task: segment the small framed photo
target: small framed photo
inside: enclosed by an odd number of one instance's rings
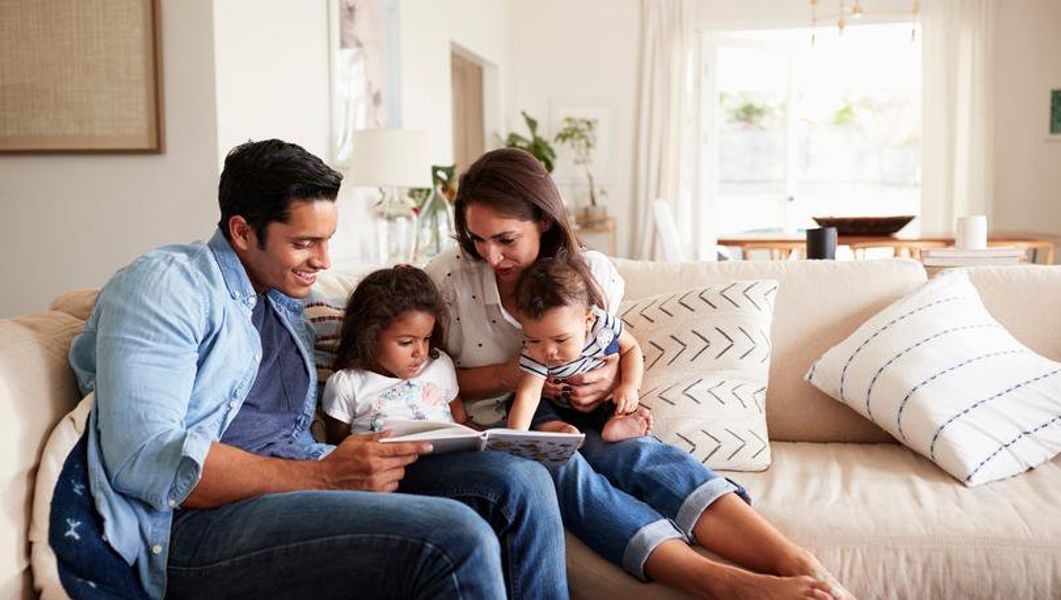
[[[1049,93],[1048,133],[1047,138],[1048,141],[1061,142],[1061,85],[1051,86]]]

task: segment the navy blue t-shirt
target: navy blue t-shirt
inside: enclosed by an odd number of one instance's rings
[[[221,438],[221,442],[261,455],[285,458],[304,458],[304,451],[296,445],[292,433],[299,418],[309,385],[309,375],[293,336],[285,327],[267,297],[259,294],[252,313],[252,321],[261,338],[262,356],[255,381],[238,413]]]

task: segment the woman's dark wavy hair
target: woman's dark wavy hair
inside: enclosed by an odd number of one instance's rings
[[[516,285],[515,294],[516,309],[521,315],[534,320],[541,319],[546,312],[554,308],[566,306],[580,306],[588,308],[593,304],[604,309],[605,305],[602,292],[596,283],[583,259],[577,256],[573,257],[561,250],[556,256],[539,259],[521,273]]]
[[[552,179],[539,161],[526,151],[514,148],[503,148],[484,153],[460,178],[455,204],[456,237],[465,254],[474,259],[481,260],[468,231],[466,213],[468,206],[474,204],[488,207],[507,217],[525,221],[539,222],[546,217],[551,226],[542,234],[540,256],[553,256],[562,249],[575,256],[580,252],[581,245],[574,232],[558,190]]]
[[[594,280],[586,262],[582,258],[582,244],[576,236],[558,189],[553,180],[540,162],[529,153],[518,148],[501,148],[486,153],[476,160],[460,178],[455,204],[455,220],[456,238],[465,255],[475,260],[482,260],[467,228],[467,208],[473,204],[488,207],[504,216],[524,221],[540,222],[543,218],[549,222],[549,227],[541,236],[538,260],[566,253],[570,265],[592,284]]]
[[[363,279],[352,292],[348,300],[341,330],[334,370],[353,368],[360,369],[372,369],[377,363],[375,357],[380,334],[396,319],[408,311],[419,311],[435,316],[435,322],[430,341],[430,356],[436,359],[443,340],[443,322],[445,315],[445,306],[438,290],[431,278],[421,269],[406,265],[399,265],[394,267],[375,271]]]

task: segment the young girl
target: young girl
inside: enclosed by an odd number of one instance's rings
[[[508,419],[508,428],[525,430],[529,427],[545,431],[578,431],[569,421],[599,429],[603,440],[611,442],[648,435],[653,422],[648,411],[639,407],[639,391],[644,369],[643,354],[636,340],[624,330],[620,319],[600,308],[604,303],[601,292],[593,281],[587,265],[578,258],[561,251],[554,257],[540,259],[523,272],[515,287],[516,316],[522,327],[524,349],[518,365],[522,372]],[[593,370],[603,365],[603,357],[620,354],[620,382],[612,392],[612,405],[601,404],[589,414],[577,413],[562,396],[550,399],[554,407],[540,401],[545,381],[561,382],[569,377]]]
[[[454,366],[450,358],[438,349],[442,336],[441,321],[444,315],[444,306],[436,287],[428,275],[415,267],[400,265],[373,272],[361,281],[349,297],[340,336],[334,373],[326,383],[322,403],[329,441],[336,444],[348,435],[382,431],[386,420],[394,418],[453,422],[464,422],[466,417],[460,400]]]

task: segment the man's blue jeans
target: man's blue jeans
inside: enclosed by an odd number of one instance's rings
[[[538,464],[493,451],[424,457],[408,468],[398,493],[318,491],[266,495],[214,509],[182,511],[174,518],[168,567],[168,593],[170,597],[458,598],[567,598],[563,532],[555,494],[546,470]]]

